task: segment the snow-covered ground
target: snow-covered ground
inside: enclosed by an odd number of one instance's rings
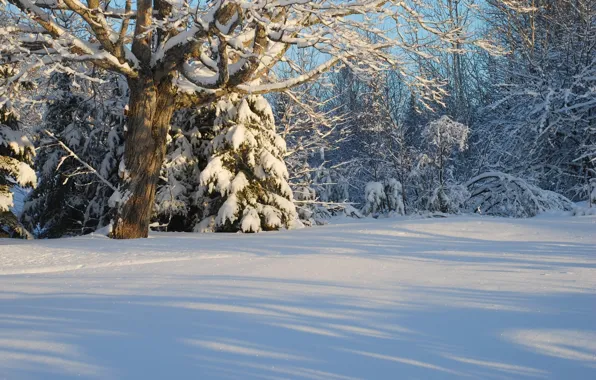
[[[394,219],[341,222],[327,226],[286,232],[242,235],[153,234],[152,238],[134,241],[113,241],[101,236],[41,241],[0,240],[0,379],[96,378],[111,379],[337,379],[556,379],[596,379],[596,217],[546,217],[522,220],[469,217],[438,219]]]

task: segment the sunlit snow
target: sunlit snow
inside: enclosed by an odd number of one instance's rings
[[[272,233],[250,234],[206,234],[157,233],[144,240],[116,241],[97,235],[69,239],[26,241],[0,239],[0,379],[46,379],[91,378],[114,379],[446,379],[596,379],[596,217],[553,217],[522,220],[479,217],[453,217],[434,219],[345,220],[321,227]]]

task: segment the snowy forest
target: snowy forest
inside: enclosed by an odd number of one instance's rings
[[[199,232],[255,232],[325,225],[331,217],[382,218],[403,215],[442,217],[457,213],[524,218],[550,211],[581,215],[593,212],[596,202],[596,1],[592,0],[123,0],[0,0],[0,237],[51,238],[88,234],[101,229],[114,238],[147,237],[149,230]]]

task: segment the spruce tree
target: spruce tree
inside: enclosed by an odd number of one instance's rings
[[[109,200],[113,192],[98,176],[115,185],[119,182],[118,169],[123,150],[123,136],[124,115],[112,110],[119,110],[122,105],[125,90],[114,77],[100,78],[105,81],[100,87],[86,82],[77,83],[72,76],[65,74],[56,74],[51,83],[52,94],[49,99],[43,123],[40,132],[39,150],[35,164],[40,176],[39,185],[26,201],[22,220],[29,229],[34,230],[37,236],[53,238],[68,235],[76,235],[88,233],[109,224],[113,213]],[[85,167],[79,160],[83,161],[94,168],[94,172]],[[68,151],[57,142],[62,143],[73,152]]]
[[[18,186],[27,188],[36,186],[36,176],[31,166],[35,153],[33,145],[29,140],[22,132],[18,131],[18,123],[16,118],[7,107],[0,108],[0,237],[17,237],[26,238],[30,235],[19,222],[14,209],[13,189]]]
[[[215,138],[207,145],[208,161],[200,176],[199,198],[209,196],[204,203],[203,215],[208,216],[196,226],[196,230],[259,232],[263,230],[276,230],[283,227],[289,228],[296,223],[297,217],[292,192],[288,183],[288,173],[283,157],[286,150],[285,141],[276,133],[273,113],[267,100],[261,96],[248,96],[244,98],[233,96],[217,103],[214,125]]]
[[[180,110],[174,115],[168,136],[168,144],[165,158],[157,188],[152,224],[152,228],[167,231],[193,231],[194,226],[207,216],[203,213],[209,210],[210,195],[199,195],[199,179],[200,171],[205,168],[209,158],[208,148],[215,135],[214,131],[215,109],[214,105]]]

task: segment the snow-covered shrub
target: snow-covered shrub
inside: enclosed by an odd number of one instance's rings
[[[341,213],[344,215],[348,217],[357,218],[363,218],[366,216],[361,213],[362,212],[349,204],[345,204],[341,209]]]
[[[385,211],[387,203],[387,198],[384,185],[380,182],[368,182],[365,187],[365,203],[361,211],[365,215],[373,215],[381,213]]]
[[[402,184],[397,180],[392,178],[387,181],[385,187],[385,192],[387,200],[387,208],[390,213],[394,213],[400,215],[404,215],[403,191]]]
[[[329,201],[339,203],[344,203],[348,201],[350,197],[349,194],[349,184],[348,179],[343,176],[338,172],[334,172],[332,176],[333,183],[330,188],[329,195]]]
[[[487,172],[475,177],[468,181],[466,185],[470,194],[470,198],[466,203],[467,210],[489,215],[512,217],[532,217],[540,213],[553,210],[568,211],[573,210],[574,206],[570,200],[559,194],[534,186],[519,178],[500,172]]]
[[[575,207],[571,213],[574,216],[581,216],[596,215],[596,178],[591,178],[588,182],[589,191],[588,192],[589,197],[585,205],[581,202],[576,204]]]
[[[316,191],[310,187],[305,187],[301,188],[297,188],[294,192],[294,197],[299,218],[301,222],[307,226],[327,224],[329,219],[334,215],[337,207],[332,205],[319,202],[316,197]]]
[[[35,152],[33,145],[25,135],[16,129],[17,125],[17,120],[4,106],[0,111],[0,237],[28,237],[29,235],[19,222],[17,216],[14,211],[13,190],[16,185],[24,188],[36,186],[37,181],[36,175],[31,166]]]
[[[200,230],[258,232],[262,230],[276,230],[283,227],[290,227],[297,222],[296,208],[293,202],[293,195],[288,183],[288,172],[282,157],[287,149],[284,140],[276,133],[272,109],[263,96],[248,96],[244,98],[233,96],[217,103],[215,125],[216,136],[210,143],[208,148],[210,153],[209,161],[200,174],[199,197],[210,196],[212,201],[205,206],[209,209],[204,211],[205,219],[194,228]]]
[[[313,170],[313,177],[310,182],[310,186],[315,189],[318,199],[323,202],[345,202],[347,198],[343,198],[343,193],[341,189],[338,189],[338,182],[339,178],[334,174],[337,174],[326,168],[323,167]]]
[[[469,193],[466,187],[462,185],[447,185],[444,187],[439,187],[434,190],[431,197],[429,199],[427,209],[428,211],[448,213],[451,214],[458,214],[464,207],[466,202],[469,198]]]
[[[376,217],[381,214],[390,215],[404,215],[403,190],[401,183],[394,178],[386,180],[385,182],[369,182],[365,187],[365,203],[360,212],[364,215],[372,215]]]
[[[307,225],[311,225],[312,223],[315,212],[314,202],[316,201],[316,193],[314,189],[309,186],[296,186],[293,192],[294,199],[297,206],[298,217],[302,220],[306,222]]]

